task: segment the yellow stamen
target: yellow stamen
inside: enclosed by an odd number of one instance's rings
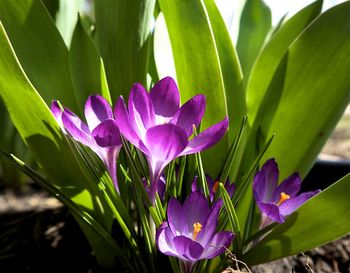
[[[216,181],[213,186],[212,189],[214,193],[216,193],[219,185],[219,181]]]
[[[197,222],[193,224],[193,234],[192,239],[195,240],[196,240],[196,238],[198,234],[201,230],[202,228],[202,224],[198,222]]]
[[[290,199],[290,196],[287,194],[283,192],[281,192],[279,201],[278,201],[276,205],[279,206],[284,202],[289,199]]]

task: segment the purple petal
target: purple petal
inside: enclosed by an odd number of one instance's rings
[[[214,235],[214,236],[205,249],[201,257],[201,259],[211,259],[225,252],[225,251],[229,246],[234,238],[234,234],[231,232],[226,231],[222,231]]]
[[[210,211],[207,199],[198,191],[194,192],[193,191],[185,201],[183,205],[184,215],[185,220],[187,227],[188,225],[188,230],[190,234],[190,236],[192,236],[193,228],[193,224],[198,222],[203,225],[208,216],[210,212]]]
[[[197,127],[201,121],[203,117],[205,111],[206,103],[206,99],[204,95],[200,94],[195,96],[186,102],[176,113],[174,117],[171,121],[171,123],[173,123],[183,128],[186,132],[188,137],[192,135],[193,131],[193,126]]]
[[[218,142],[224,135],[225,134],[228,127],[228,119],[226,116],[225,119],[218,123],[210,127],[189,141],[189,143],[186,148],[180,155],[184,155],[196,153],[204,150],[209,148]]]
[[[309,199],[320,192],[321,191],[309,191],[311,192],[306,192],[299,195],[295,197],[289,199],[283,202],[280,206],[280,212],[283,216],[287,216],[291,214],[307,201]]]
[[[145,146],[146,146],[150,154],[149,158],[152,171],[152,173],[156,173],[160,174],[165,166],[172,160],[179,156],[180,153],[184,150],[188,143],[187,137],[185,132],[179,127],[175,125],[171,124],[163,124],[151,128],[147,130]]]
[[[171,231],[167,223],[165,222],[164,221],[158,229],[156,235],[156,242],[158,247],[160,251],[166,255],[173,256],[178,256],[176,252],[176,250],[173,244],[174,236]]]
[[[83,144],[91,147],[95,146],[95,143],[92,137],[91,137],[89,129],[86,124],[81,121],[80,118],[75,115],[75,114],[68,110],[65,110],[62,114],[62,121],[65,128],[70,134],[74,139],[82,143]]]
[[[209,214],[206,219],[202,224],[203,225],[202,229],[198,234],[196,240],[198,242],[203,246],[206,246],[213,236],[217,227],[218,222],[218,218],[221,206],[221,204],[217,202],[216,202],[211,209]]]
[[[263,214],[270,219],[275,222],[282,223],[285,221],[285,217],[280,213],[280,209],[276,204],[272,203],[265,203],[258,201],[257,200],[257,204],[262,214]]]
[[[109,174],[118,193],[119,193],[119,188],[117,178],[117,173],[116,160],[121,148],[121,145],[117,145],[119,146],[115,146],[106,148],[100,148],[98,152],[98,153],[104,162],[106,166],[107,170]]]
[[[168,204],[167,213],[169,226],[174,236],[184,235],[188,235],[189,232],[187,226],[185,222],[185,214],[184,210],[182,206],[178,200],[174,198],[171,198]]]
[[[178,236],[174,238],[173,243],[177,253],[180,257],[181,260],[181,258],[186,261],[192,261],[194,262],[198,260],[202,254],[204,249],[203,248],[200,244],[196,242],[191,239],[184,236]]]
[[[120,96],[116,104],[114,109],[115,119],[118,127],[122,135],[130,142],[136,147],[138,148],[146,154],[149,154],[148,150],[145,148],[137,133],[136,133],[132,127],[129,116],[128,112],[127,112],[125,103],[122,97]]]
[[[302,184],[301,178],[298,173],[294,173],[286,179],[279,185],[277,187],[273,195],[272,200],[272,201],[276,203],[279,201],[281,193],[283,192],[289,195],[291,198],[297,195],[301,188],[301,182]]]
[[[253,185],[254,196],[263,202],[267,203],[269,202],[273,202],[273,195],[277,185],[279,173],[277,165],[274,159],[270,159],[265,163],[259,172],[255,175]]]
[[[180,97],[179,93],[178,88],[174,80],[170,77],[165,77],[154,85],[150,92],[150,97],[153,103],[154,111],[157,116],[165,117],[169,118],[174,116],[180,105]]]
[[[153,107],[152,102],[149,95],[142,85],[138,83],[133,85],[129,97],[128,104],[128,108],[130,117],[131,125],[141,138],[143,141],[147,129],[155,125],[155,116]]]
[[[191,185],[191,192],[194,192],[198,190],[197,188],[197,184],[198,176],[195,176]]]
[[[59,101],[53,100],[51,104],[51,105],[50,109],[56,120],[59,124],[62,124],[61,117],[63,111],[61,109],[58,102]]]
[[[111,119],[107,119],[98,125],[92,132],[92,136],[100,147],[108,147],[119,146],[123,143],[121,143],[120,132],[117,125],[115,120]]]
[[[164,198],[164,196],[166,188],[166,180],[164,176],[163,175],[159,178],[158,182],[158,186],[157,191],[159,195],[162,201]]]
[[[98,95],[92,95],[87,99],[84,112],[87,123],[91,131],[102,122],[105,120],[113,118],[113,115],[111,107],[107,101],[102,96]]]

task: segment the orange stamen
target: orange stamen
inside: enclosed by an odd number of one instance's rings
[[[201,230],[202,228],[202,224],[201,224],[198,222],[197,222],[193,224],[193,234],[192,239],[195,240],[196,240],[196,238],[198,234]]]
[[[289,199],[290,199],[290,196],[287,194],[283,192],[281,192],[279,201],[278,201],[276,205],[279,206],[284,202]]]
[[[219,181],[216,181],[213,186],[212,189],[214,193],[216,193],[219,185]]]

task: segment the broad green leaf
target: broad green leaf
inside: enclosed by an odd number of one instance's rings
[[[21,137],[45,172],[50,180],[69,198],[71,198],[80,206],[91,213],[99,223],[104,225],[107,229],[111,227],[105,226],[109,219],[104,219],[103,213],[104,209],[90,186],[89,179],[89,174],[83,171],[77,161],[69,145],[49,109],[27,78],[18,61],[2,25],[0,22],[0,95],[6,106],[12,121],[16,127]],[[87,236],[90,242],[94,243],[93,247],[101,249],[97,257],[101,262],[110,265],[114,255],[108,252],[109,248],[104,241],[95,240],[94,234],[88,233]]]
[[[242,74],[240,65],[235,48],[234,47],[224,21],[214,1],[212,0],[205,0],[204,3],[205,3],[214,36],[220,63],[221,70],[224,83],[226,98],[227,109],[229,118],[229,129],[228,134],[229,138],[229,142],[231,145],[234,141],[241,128],[241,122],[244,118],[247,112],[245,93]],[[230,176],[231,180],[235,180],[243,150],[246,142],[246,134],[243,134],[241,142],[238,151],[236,151],[232,167],[231,168]]]
[[[263,0],[247,0],[241,16],[239,34],[237,44],[237,50],[242,67],[244,77],[246,82],[247,81],[252,67],[258,55],[268,33],[271,28],[271,12],[268,6],[264,2]]]
[[[198,93],[206,94],[207,104],[206,114],[203,119],[202,124],[203,129],[223,119],[227,114],[225,90],[221,68],[212,28],[203,2],[198,0],[188,1],[176,1],[159,0],[161,11],[163,12],[171,43],[176,70],[177,79],[181,95],[182,104],[183,103]],[[221,168],[226,154],[228,150],[228,140],[227,136],[221,143],[214,148],[202,154],[206,171],[214,176],[217,175]]]
[[[106,99],[110,101],[110,96],[108,92],[108,86],[105,81],[103,62],[102,62],[92,41],[82,25],[81,18],[79,15],[73,35],[69,54],[70,60],[70,64],[73,82],[78,100],[82,105],[90,95],[98,93],[104,95]]]
[[[65,105],[74,111],[77,111],[78,107],[74,96],[72,83],[69,72],[68,51],[51,17],[43,5],[41,1],[31,0],[16,1],[8,0],[0,0],[0,20],[4,26],[21,65],[31,82],[48,104],[54,99],[59,99]]]
[[[321,11],[322,5],[322,1],[316,1],[300,11],[280,27],[265,46],[258,57],[250,75],[249,81],[247,87],[247,102],[249,117],[248,121],[251,125],[254,122],[260,106],[267,91],[274,74],[282,58],[286,53],[290,45],[311,22],[318,16]]]
[[[155,0],[123,0],[119,1],[111,0],[94,0],[95,8],[96,30],[98,48],[104,62],[108,81],[113,101],[121,94],[127,99],[131,86],[136,82],[140,82],[146,86],[146,79],[148,64],[148,55],[151,26],[153,15]]]
[[[59,9],[57,14],[56,15],[56,23],[57,27],[60,32],[62,37],[64,40],[68,48],[70,44],[72,36],[74,30],[78,12],[82,12],[84,8],[87,4],[85,0],[59,0]]]
[[[346,2],[327,11],[316,20],[293,42],[280,64],[270,85],[273,89],[269,89],[259,116],[260,122],[259,134],[264,138],[276,133],[276,137],[264,158],[275,157],[279,165],[281,178],[285,177],[296,171],[300,172],[302,176],[306,175],[322,147],[328,138],[345,109],[350,99],[350,78],[348,74],[350,67],[350,24],[348,17],[350,10],[350,2]]]
[[[167,76],[172,77],[177,82],[176,72],[173,55],[170,39],[167,29],[163,13],[160,13],[157,18],[155,27],[154,36],[154,54],[157,71],[160,80],[161,79]]]
[[[51,17],[55,20],[57,12],[58,12],[59,8],[59,0],[42,0],[42,2],[45,6],[49,13]]]
[[[311,199],[290,216],[289,216],[284,224],[280,225],[276,228],[249,251],[244,255],[243,259],[249,264],[256,264],[296,254],[330,242],[350,232],[350,220],[349,216],[350,204],[349,200],[350,184],[350,175],[347,175],[319,194]]]

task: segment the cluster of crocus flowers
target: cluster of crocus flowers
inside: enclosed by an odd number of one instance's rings
[[[128,107],[121,96],[114,107],[114,116],[110,105],[104,98],[98,95],[90,96],[85,104],[85,116],[87,124],[67,108],[61,109],[57,101],[53,101],[51,110],[63,130],[68,132],[75,140],[91,148],[103,161],[118,191],[116,171],[116,158],[122,145],[120,134],[145,154],[148,162],[150,174],[150,186],[148,190],[151,199],[154,203],[155,196],[162,173],[167,164],[178,157],[203,151],[217,143],[225,135],[228,125],[227,117],[199,134],[191,138],[194,130],[200,123],[204,115],[206,104],[205,96],[201,94],[195,96],[180,107],[180,96],[177,85],[172,78],[166,77],[155,84],[148,94],[141,84],[137,83],[132,87],[128,100]]]
[[[199,152],[204,150],[216,144],[225,134],[228,126],[227,116],[220,122],[210,127],[204,131],[190,139],[193,133],[195,127],[199,125],[204,115],[206,104],[206,100],[204,95],[200,94],[193,97],[180,107],[180,96],[178,88],[176,84],[172,78],[166,77],[155,84],[149,93],[139,84],[135,84],[132,88],[129,97],[127,107],[122,97],[119,98],[116,104],[115,111],[116,121],[123,136],[146,155],[148,162],[150,173],[150,199],[154,201],[159,179],[163,171],[167,164],[178,157]]]
[[[170,256],[174,256],[183,261],[184,269],[185,273],[191,272],[193,267],[197,261],[204,259],[211,259],[223,253],[231,243],[234,237],[234,233],[227,231],[223,231],[216,233],[219,213],[221,205],[217,202],[213,204],[210,209],[208,201],[201,192],[195,191],[190,194],[182,205],[176,198],[171,198],[168,204],[167,213],[167,221],[163,222],[157,231],[156,240],[159,250],[163,253]]]
[[[110,104],[101,96],[97,95],[92,95],[87,99],[84,112],[87,124],[85,123],[76,115],[66,107],[61,108],[57,101],[53,101],[51,107],[51,111],[64,132],[68,132],[75,140],[91,148],[102,160],[106,166],[108,172],[118,192],[119,192],[116,170],[116,159],[121,148],[122,144],[119,129],[114,118]]]
[[[294,173],[284,180],[281,184],[277,185],[279,178],[279,172],[278,167],[274,159],[269,159],[263,166],[259,172],[255,175],[253,183],[253,189],[255,200],[262,214],[261,229],[274,222],[283,223],[288,215],[292,214],[296,210],[309,199],[321,191],[318,190],[306,192],[298,194],[301,188],[301,178],[298,173]]]

